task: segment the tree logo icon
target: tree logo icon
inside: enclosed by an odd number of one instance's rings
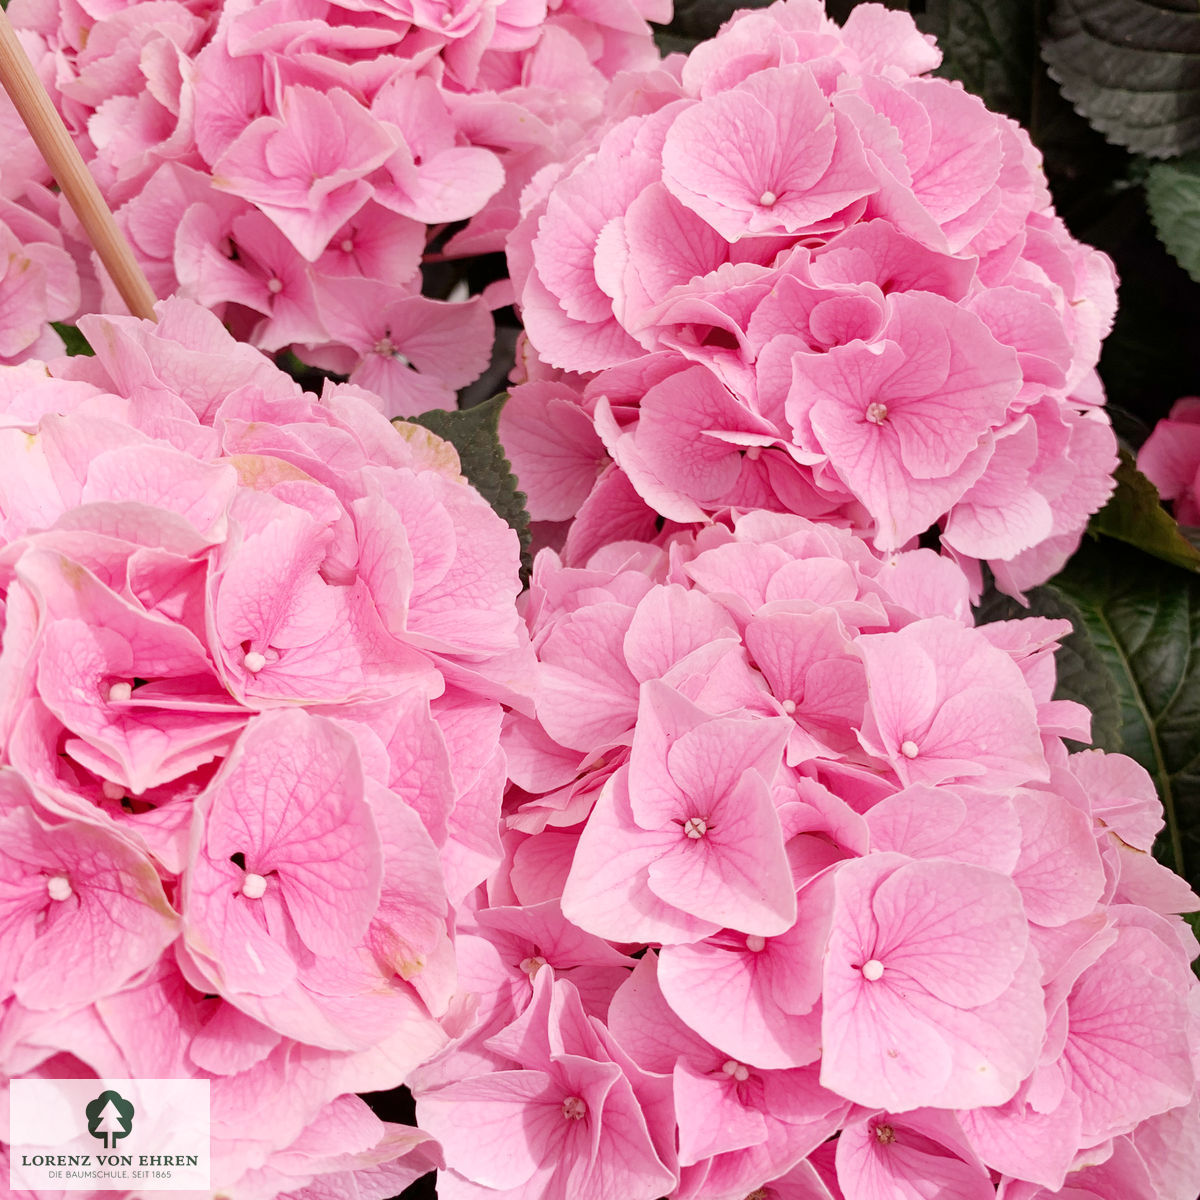
[[[126,1137],[131,1132],[134,1114],[134,1105],[114,1090],[106,1090],[85,1106],[89,1134],[104,1141],[105,1149],[112,1150],[117,1140]]]

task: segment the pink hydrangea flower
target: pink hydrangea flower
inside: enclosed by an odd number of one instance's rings
[[[1200,400],[1194,397],[1184,397],[1173,406],[1169,415],[1158,423],[1138,454],[1138,467],[1155,485],[1164,499],[1173,501],[1175,517],[1183,524],[1200,524],[1200,503],[1197,499],[1197,477],[1200,473]]]
[[[1116,445],[1098,401],[1094,366],[1114,310],[1114,279],[1106,258],[1075,243],[1053,215],[1036,153],[1021,130],[957,87],[925,76],[939,56],[908,19],[860,5],[842,30],[818,6],[778,3],[761,12],[741,12],[687,58],[679,77],[632,114],[621,111],[576,156],[538,176],[524,195],[522,220],[508,239],[509,263],[528,340],[548,367],[584,376],[575,401],[646,508],[671,521],[702,522],[729,509],[760,508],[849,521],[881,549],[897,549],[935,528],[949,556],[987,561],[1001,586],[1015,594],[1051,575],[1076,546],[1087,518],[1110,494]],[[588,456],[550,466],[533,430],[514,422],[505,430],[512,458],[525,467],[535,509],[588,489],[600,500],[612,487]],[[645,371],[640,389],[625,386],[636,368]]]
[[[0,868],[7,940],[0,977],[5,1073],[209,1078],[214,1096],[214,1186],[244,1196],[389,1194],[438,1162],[425,1137],[381,1124],[352,1093],[391,1089],[446,1043],[458,1005],[451,905],[476,888],[501,859],[497,826],[504,780],[500,697],[529,709],[529,640],[515,608],[519,563],[517,537],[462,477],[454,448],[422,429],[388,422],[381,398],[346,384],[316,399],[191,302],[163,302],[157,323],[117,317],[84,320],[97,356],[3,368],[1,438],[27,451],[0,486],[3,641],[0,647],[0,822],[7,830]],[[65,955],[78,965],[69,986],[56,976]],[[271,1095],[270,1119],[253,1117]]]

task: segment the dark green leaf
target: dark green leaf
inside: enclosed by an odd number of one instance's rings
[[[1110,539],[1088,540],[1051,586],[1073,600],[1081,612],[1082,620],[1118,691],[1123,751],[1145,766],[1154,778],[1166,811],[1167,827],[1155,852],[1194,886],[1200,885],[1200,578]]]
[[[1001,111],[1025,124],[1029,121],[1034,74],[1042,70],[1037,58],[1037,45],[1039,0],[929,0],[920,28],[936,37],[945,59],[936,74],[961,81],[969,91],[981,97],[992,110]]]
[[[1129,543],[1154,556],[1192,571],[1200,571],[1200,552],[1181,534],[1178,524],[1163,507],[1155,487],[1137,468],[1131,455],[1123,450],[1115,476],[1118,486],[1106,506],[1092,518],[1091,530]]]
[[[1145,183],[1146,199],[1157,234],[1169,252],[1194,280],[1200,281],[1200,156],[1195,155],[1168,162],[1155,164],[1150,168]]]
[[[275,364],[289,374],[300,384],[303,389],[316,395],[322,394],[326,381],[335,382],[345,382],[347,376],[311,366],[303,362],[290,350],[282,350],[275,355]]]
[[[1151,157],[1169,158],[1200,149],[1200,6],[1187,0],[1057,0],[1050,23],[1050,33],[1043,46],[1043,56],[1067,97],[1088,120],[1114,142]]]
[[[1056,699],[1077,701],[1092,712],[1092,745],[1110,752],[1121,752],[1121,711],[1116,685],[1077,605],[1063,593],[1048,586],[1032,590],[1027,596],[1028,608],[994,589],[989,589],[975,610],[977,622],[1008,620],[1031,616],[1070,620],[1074,631],[1062,640],[1055,657],[1057,676]]]
[[[767,7],[773,0],[676,0],[673,9],[673,19],[668,29],[678,37],[703,40],[714,36],[719,28],[737,10]]]
[[[94,350],[76,326],[55,322],[51,325],[63,340],[67,354],[71,356],[94,356]]]
[[[527,581],[530,568],[530,519],[525,506],[525,496],[518,488],[498,435],[498,419],[509,395],[502,393],[476,406],[458,411],[434,410],[406,420],[420,425],[453,444],[458,452],[463,473],[493,508],[517,533],[520,540],[522,580]]]

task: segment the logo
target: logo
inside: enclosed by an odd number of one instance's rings
[[[8,1184],[12,1191],[41,1195],[44,1188],[56,1194],[68,1192],[144,1194],[150,1200],[154,1193],[209,1192],[211,1171],[210,1115],[211,1109],[210,1081],[203,1079],[90,1078],[10,1079],[7,1136],[0,1126],[0,1146],[7,1142]],[[0,1197],[8,1194],[0,1177]]]
[[[89,1131],[92,1137],[102,1140],[105,1148],[109,1150],[113,1149],[117,1140],[128,1136],[132,1129],[135,1108],[133,1104],[113,1089],[104,1091],[84,1107]]]

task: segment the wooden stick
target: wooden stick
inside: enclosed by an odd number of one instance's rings
[[[156,320],[153,307],[156,297],[129,244],[119,227],[23,48],[5,12],[0,9],[0,83],[4,87],[131,313],[145,319]]]

